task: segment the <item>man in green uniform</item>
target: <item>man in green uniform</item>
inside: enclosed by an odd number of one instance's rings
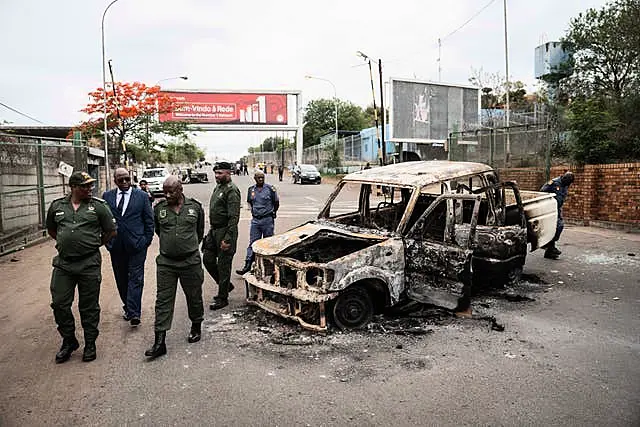
[[[204,234],[204,213],[201,205],[197,200],[184,197],[181,180],[173,174],[164,181],[163,190],[166,199],[154,207],[155,228],[160,244],[160,254],[156,257],[157,271],[157,293],[155,311],[155,343],[144,354],[152,359],[167,353],[165,342],[166,331],[171,329],[178,279],[186,298],[188,314],[192,324],[188,342],[193,343],[201,340],[201,325],[204,313],[202,293],[202,285],[204,278],[199,248]]]
[[[209,205],[210,213],[209,217],[210,223],[210,229],[203,244],[203,262],[207,270],[218,285],[218,293],[210,306],[211,311],[228,306],[228,294],[233,288],[231,281],[232,260],[236,250],[238,234],[238,225],[240,213],[240,192],[238,188],[231,180],[231,164],[227,162],[219,162],[214,167],[215,177],[217,185],[212,194]]]
[[[116,235],[115,221],[108,206],[105,201],[91,196],[94,179],[85,172],[74,172],[69,179],[71,192],[68,196],[54,200],[49,207],[46,219],[46,227],[49,235],[56,240],[56,247],[58,254],[53,260],[53,270],[50,287],[52,298],[51,305],[58,330],[63,339],[63,343],[55,358],[57,364],[66,362],[74,351],[79,348],[79,343],[75,335],[75,320],[71,309],[77,285],[78,291],[78,307],[84,332],[85,345],[82,360],[88,362],[96,359],[96,349],[95,342],[99,333],[98,328],[100,314],[99,297],[101,278],[101,256],[99,248]]]

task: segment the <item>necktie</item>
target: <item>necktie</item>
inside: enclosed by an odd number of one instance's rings
[[[120,192],[120,195],[121,197],[117,207],[117,210],[120,215],[122,215],[123,211],[124,204],[125,198],[125,192]]]

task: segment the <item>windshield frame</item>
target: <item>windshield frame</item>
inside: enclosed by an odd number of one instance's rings
[[[363,185],[371,185],[367,200],[370,200],[371,192],[377,186],[383,186],[392,187],[396,190],[407,189],[411,191],[407,204],[395,230],[390,231],[401,235],[407,222],[410,217],[420,193],[420,189],[412,185],[400,185],[396,184],[390,185],[372,181],[350,181],[341,181],[336,187],[325,203],[318,215],[317,219],[329,222],[339,226],[343,226],[343,224],[335,220],[349,214],[334,215],[330,216],[331,206],[338,197],[343,189],[348,185],[358,185],[360,197],[362,197]],[[361,211],[367,208],[368,204],[359,199],[357,212],[361,215],[365,214]],[[361,225],[357,227],[376,230],[376,228]],[[382,231],[388,232],[387,229]]]

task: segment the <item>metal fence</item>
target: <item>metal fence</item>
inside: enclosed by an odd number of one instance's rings
[[[74,144],[66,140],[13,135],[0,133],[0,255],[7,253],[45,235],[45,224],[46,214],[49,204],[55,199],[63,196],[68,189],[65,185],[67,179],[58,172],[60,162],[64,162],[79,170],[87,170],[88,148],[79,141]],[[99,173],[96,167],[94,175]]]
[[[448,144],[449,160],[477,162],[488,164],[495,168],[516,167],[539,167],[548,170],[551,164],[551,151],[552,133],[547,125],[536,125],[513,126],[506,128],[491,128],[460,132],[454,132],[449,135]]]

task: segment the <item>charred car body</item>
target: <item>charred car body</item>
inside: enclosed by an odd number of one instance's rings
[[[279,235],[260,240],[252,245],[257,258],[252,271],[244,275],[247,286],[247,302],[271,312],[297,321],[307,329],[326,330],[329,317],[341,328],[359,327],[368,322],[375,311],[394,305],[406,298],[460,310],[468,309],[473,293],[484,286],[499,286],[518,280],[525,262],[528,243],[533,250],[549,242],[555,233],[558,209],[552,194],[520,191],[515,183],[501,182],[492,167],[477,163],[437,161],[403,163],[351,173],[342,179],[315,220]]]

